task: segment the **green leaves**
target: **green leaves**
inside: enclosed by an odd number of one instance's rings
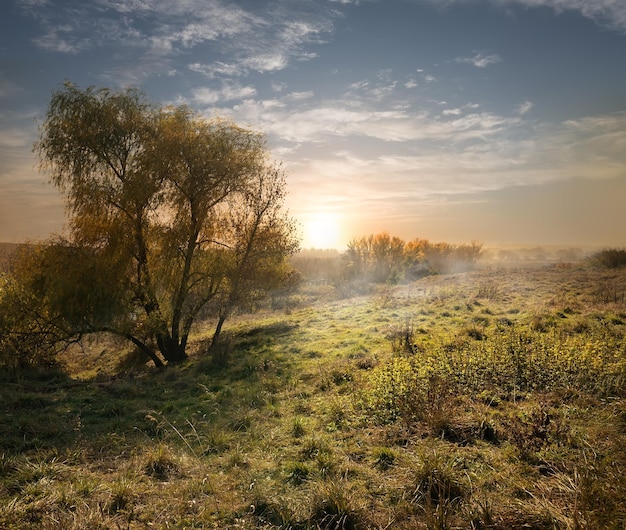
[[[206,120],[186,107],[161,108],[148,102],[138,90],[81,89],[68,82],[53,95],[35,149],[39,154],[42,168],[50,173],[52,182],[65,194],[69,216],[70,239],[46,250],[45,275],[42,279],[43,299],[81,333],[106,329],[144,346],[154,338],[166,361],[182,361],[192,323],[212,304],[212,314],[219,317],[218,331],[229,312],[244,300],[277,285],[279,278],[285,277],[284,258],[297,248],[294,225],[281,211],[285,193],[285,179],[281,169],[268,163],[264,136],[222,119]]]

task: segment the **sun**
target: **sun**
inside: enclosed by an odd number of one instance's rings
[[[334,248],[337,249],[341,246],[340,224],[337,216],[331,213],[322,212],[312,214],[305,220],[304,231],[303,248],[330,249]]]

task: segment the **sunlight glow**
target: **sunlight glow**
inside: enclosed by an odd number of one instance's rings
[[[336,215],[326,212],[318,212],[309,215],[304,221],[304,237],[302,243],[302,248],[331,249],[338,249],[343,246],[341,239],[340,221]]]

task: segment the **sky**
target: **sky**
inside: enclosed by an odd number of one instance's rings
[[[115,88],[138,87],[154,102],[164,105],[186,104],[208,118],[221,116],[267,134],[271,157],[285,166],[288,182],[287,208],[301,229],[303,248],[343,248],[351,239],[384,231],[407,240],[415,238],[452,242],[479,241],[486,245],[625,246],[626,236],[626,0],[3,0],[0,9],[0,241],[11,242],[45,238],[64,229],[65,215],[62,197],[40,171],[32,148],[52,93],[68,80],[83,88],[90,86]]]

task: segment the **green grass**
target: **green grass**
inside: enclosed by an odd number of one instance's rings
[[[131,353],[104,337],[67,353],[61,360],[64,370],[3,374],[0,384],[0,528],[55,529],[161,528],[406,529],[617,529],[626,526],[626,304],[626,271],[558,268],[490,270],[429,278],[369,296],[337,300],[306,287],[287,311],[241,316],[227,327],[226,367],[216,368],[205,352],[211,326],[197,328],[188,363],[160,371],[138,363]]]

